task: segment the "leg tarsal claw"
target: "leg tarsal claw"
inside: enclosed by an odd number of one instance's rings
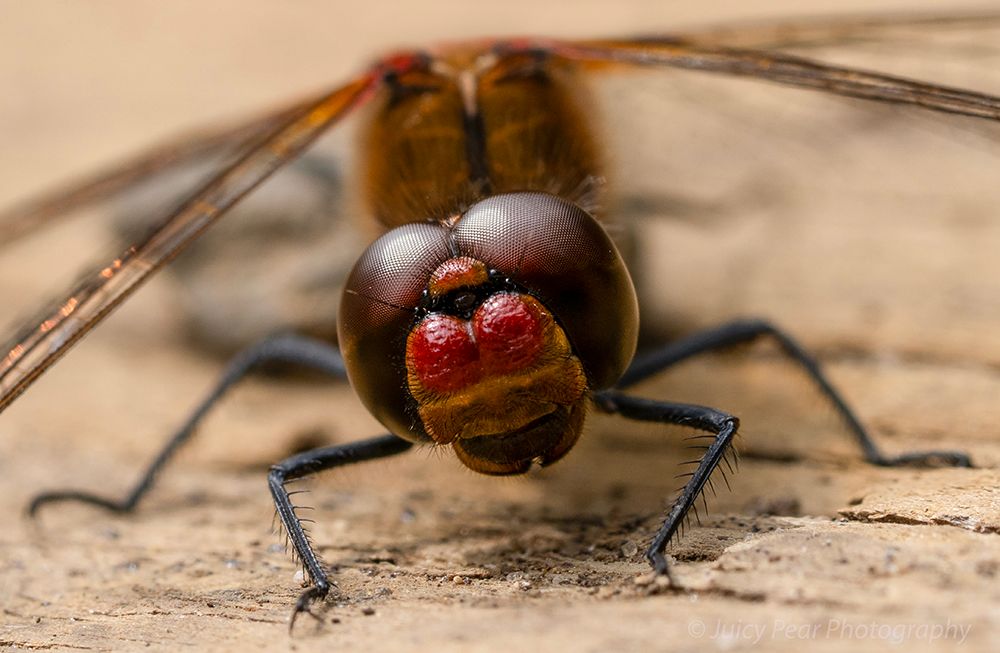
[[[291,633],[294,627],[298,615],[304,613],[319,621],[323,620],[310,609],[315,601],[320,601],[326,597],[329,590],[329,586],[317,586],[315,585],[308,588],[301,593],[296,602],[289,623],[289,632]]]

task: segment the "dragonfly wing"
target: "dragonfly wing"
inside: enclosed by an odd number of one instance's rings
[[[990,38],[1000,27],[1000,13],[959,12],[950,14],[921,13],[831,17],[758,23],[735,24],[684,31],[684,40],[729,47],[803,52],[845,46],[852,48],[871,44],[885,50],[886,46],[894,49],[925,50],[932,43],[940,39],[957,39],[972,43],[981,50],[984,44],[995,43]],[[655,41],[661,38],[653,34],[648,40]]]
[[[345,85],[276,119],[269,134],[252,136],[241,159],[225,169],[168,215],[144,241],[130,247],[119,256],[92,274],[88,275],[34,325],[14,339],[4,350],[6,354],[0,361],[0,411],[4,408],[75,343],[105,317],[146,279],[175,256],[233,205],[276,170],[294,158],[312,143],[321,133],[370,97],[382,79],[375,69]]]
[[[211,160],[229,153],[241,145],[274,129],[278,124],[306,106],[307,102],[301,102],[289,107],[236,124],[214,129],[200,129],[155,146],[69,184],[0,212],[0,247],[5,247],[49,224],[56,218],[113,197],[157,175],[205,160]]]
[[[1000,97],[988,94],[922,82],[846,66],[833,65],[798,56],[766,51],[724,47],[664,38],[659,40],[582,41],[541,43],[541,47],[568,61],[591,66],[621,65],[647,67],[665,67],[751,78],[840,95],[890,103],[912,105],[935,111],[1000,121]]]

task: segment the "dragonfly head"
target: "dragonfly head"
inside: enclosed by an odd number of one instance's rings
[[[339,317],[340,342],[351,382],[368,409],[392,432],[404,438],[452,446],[462,463],[476,471],[489,474],[512,474],[557,461],[570,450],[582,431],[590,391],[613,385],[629,363],[637,345],[638,312],[634,290],[623,261],[605,231],[595,219],[574,204],[543,193],[511,193],[484,199],[450,223],[413,223],[390,231],[366,249],[348,280]]]

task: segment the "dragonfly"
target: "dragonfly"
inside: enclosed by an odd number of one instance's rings
[[[290,623],[337,587],[306,534],[287,487],[290,482],[338,466],[400,454],[418,445],[449,447],[466,467],[489,476],[519,474],[561,460],[574,446],[591,411],[643,422],[688,426],[704,433],[708,444],[645,553],[655,572],[671,576],[666,552],[705,490],[734,470],[738,418],[718,409],[636,396],[629,390],[640,382],[694,356],[761,339],[771,339],[802,368],[848,426],[867,461],[880,465],[972,465],[968,455],[954,450],[885,454],[813,356],[782,328],[763,320],[736,320],[638,353],[639,307],[627,264],[599,219],[604,181],[597,144],[575,85],[579,75],[618,75],[624,70],[670,69],[741,78],[926,112],[1000,122],[1000,97],[783,53],[797,43],[871,37],[896,26],[892,21],[618,39],[570,40],[523,38],[471,42],[389,54],[343,84],[245,123],[174,142],[77,185],[5,213],[0,220],[6,242],[36,230],[71,209],[112,195],[154,174],[221,150],[237,150],[239,155],[162,219],[144,240],[137,241],[65,293],[52,310],[13,336],[0,361],[0,410],[5,408],[120,304],[272,174],[304,153],[322,134],[363,109],[373,115],[365,133],[364,194],[384,233],[365,250],[349,275],[339,308],[337,347],[304,336],[276,335],[248,348],[230,363],[218,384],[174,434],[127,497],[115,499],[73,490],[47,492],[34,498],[30,512],[55,502],[81,501],[119,512],[133,511],[158,474],[220,398],[251,370],[273,361],[291,362],[349,380],[363,403],[390,433],[383,436],[303,452],[274,465],[267,477],[278,515],[310,582],[296,602]]]

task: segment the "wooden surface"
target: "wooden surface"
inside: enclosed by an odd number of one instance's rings
[[[272,508],[264,480],[267,465],[303,446],[356,439],[379,431],[345,387],[309,379],[253,378],[220,407],[134,516],[125,518],[75,506],[51,507],[33,524],[20,516],[31,495],[66,485],[121,494],[221,368],[223,362],[187,345],[176,280],[156,279],[0,418],[0,650],[291,650],[438,651],[513,650],[884,650],[889,642],[917,651],[991,651],[1000,632],[1000,207],[998,130],[802,97],[752,85],[683,79],[650,82],[645,96],[672,82],[688,102],[659,122],[664,106],[598,89],[610,146],[625,174],[614,197],[668,190],[675,202],[669,219],[644,219],[636,270],[644,282],[644,320],[672,335],[744,315],[763,315],[788,328],[815,352],[887,451],[959,448],[972,454],[977,470],[880,469],[866,465],[838,422],[800,375],[766,345],[691,362],[638,389],[641,394],[719,406],[743,417],[741,470],[672,552],[684,591],[671,591],[649,578],[642,555],[686,457],[681,434],[597,417],[566,461],[525,478],[496,480],[471,474],[447,452],[422,451],[326,476],[310,485],[314,539],[327,562],[339,566],[340,597],[325,604],[321,621],[303,618],[290,638],[286,624],[301,578],[271,527]],[[344,75],[381,48],[471,34],[526,31],[524,16],[447,14],[400,19],[378,6],[359,18],[324,3],[312,19],[260,8],[235,27],[224,2],[202,19],[151,4],[51,5],[50,14],[5,4],[3,75],[17,92],[4,117],[3,201],[8,201],[187,125],[246,112]],[[83,219],[0,252],[0,296],[10,318],[35,308],[73,252],[91,262],[108,236]],[[738,5],[743,17],[784,12],[794,3],[773,3],[752,14],[741,2],[663,17],[660,3],[635,4],[612,14],[595,2],[568,24],[554,4],[532,2],[531,31],[585,34],[644,31],[719,19]],[[949,66],[932,72],[997,93],[1000,81]],[[619,116],[647,110],[658,131],[639,139]],[[205,45],[213,27],[224,35],[219,46]]]

